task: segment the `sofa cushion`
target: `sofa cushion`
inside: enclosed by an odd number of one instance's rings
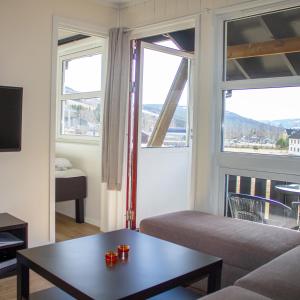
[[[142,220],[140,226],[141,232],[166,240],[200,251],[222,258],[225,264],[245,269],[249,271],[253,270],[285,252],[300,244],[300,233],[296,231],[247,221],[217,216],[196,211],[180,211],[182,212],[171,213]]]
[[[285,253],[240,279],[234,284],[236,285],[251,290],[276,300],[300,300],[300,248],[299,246]]]
[[[198,300],[271,300],[271,299],[256,293],[239,287],[232,286],[223,289],[219,291],[204,297],[202,297]]]
[[[221,279],[222,279],[221,285],[222,287],[226,287],[234,284],[235,280],[236,281],[250,272],[244,269],[226,264],[227,263],[223,263],[222,270],[222,275]]]

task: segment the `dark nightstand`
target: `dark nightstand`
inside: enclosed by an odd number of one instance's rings
[[[16,274],[16,252],[19,250],[28,248],[28,224],[25,222],[7,213],[0,213],[0,279],[6,277],[11,276]]]

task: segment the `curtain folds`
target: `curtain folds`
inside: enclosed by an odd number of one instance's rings
[[[109,43],[108,54],[107,75],[104,104],[103,123],[102,161],[102,182],[105,183],[108,190],[121,191],[122,187],[122,183],[124,160],[124,140],[126,127],[128,95],[129,79],[130,46],[129,33],[123,28],[112,28],[109,33]]]
[[[101,229],[103,232],[124,228],[125,224],[126,196],[126,185],[121,183],[126,181],[126,156],[125,139],[127,119],[127,107],[129,92],[130,41],[129,38],[129,33],[125,32],[124,28],[112,28],[109,33],[109,40],[106,87],[104,103],[103,122],[102,159],[101,209]]]

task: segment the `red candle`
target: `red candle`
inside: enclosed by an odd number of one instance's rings
[[[108,264],[112,264],[117,262],[118,256],[116,252],[112,251],[107,251],[105,254],[105,259]]]
[[[121,259],[126,259],[128,256],[130,248],[130,246],[125,244],[121,244],[123,245],[119,245],[118,248],[118,254]]]

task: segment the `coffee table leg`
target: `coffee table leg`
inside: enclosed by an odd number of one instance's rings
[[[219,290],[221,287],[221,273],[222,269],[221,268],[217,268],[211,272],[210,273],[208,277],[208,286],[207,293],[209,294]]]
[[[17,300],[28,300],[29,298],[29,268],[23,264],[18,260],[17,263]]]

